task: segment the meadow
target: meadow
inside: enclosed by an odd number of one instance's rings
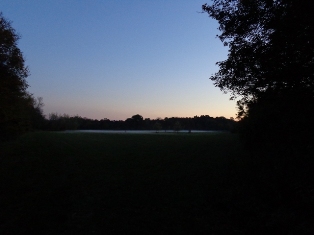
[[[304,167],[302,173],[291,172],[296,168],[287,169],[277,162],[271,164],[263,158],[255,158],[243,148],[238,135],[226,133],[131,134],[73,133],[53,132],[39,132],[27,134],[14,141],[0,143],[0,184],[1,190],[0,211],[0,234],[7,234],[154,234],[306,234],[312,230],[313,203],[311,194],[296,188],[294,180],[298,186],[312,166]]]

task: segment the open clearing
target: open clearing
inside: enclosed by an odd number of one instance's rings
[[[282,178],[265,173],[265,169],[244,151],[237,135],[224,133],[183,134],[159,135],[80,133],[56,133],[43,132],[27,134],[15,141],[0,144],[1,154],[1,215],[0,234],[110,234],[117,233],[128,234],[132,232],[140,234],[205,234],[265,234],[275,232],[299,231],[306,234],[310,222],[305,220],[303,214],[303,204],[291,205],[297,198],[288,199],[284,197],[287,192],[279,188],[283,183]]]

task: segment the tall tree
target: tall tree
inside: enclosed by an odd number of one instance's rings
[[[313,113],[314,93],[314,24],[312,14],[312,1],[282,0],[214,0],[211,5],[206,4],[202,5],[202,10],[218,21],[221,34],[217,36],[229,49],[228,58],[224,61],[218,62],[219,71],[210,78],[216,86],[225,92],[231,92],[231,98],[238,98],[239,117],[246,117],[247,129],[251,140],[255,140],[252,136],[264,136],[265,142],[269,137],[268,131],[278,129],[277,134],[272,134],[277,139],[283,136],[287,136],[286,141],[295,142],[300,136],[308,134],[314,129],[310,119]]]
[[[203,10],[219,22],[219,28],[222,33],[218,36],[226,46],[229,46],[229,54],[227,60],[218,63],[220,70],[214,75],[211,78],[219,88],[225,91],[231,91],[233,96],[241,96],[247,100],[258,97],[260,94],[270,90],[276,90],[301,87],[313,90],[314,88],[313,71],[314,59],[314,22],[311,16],[312,12],[311,1],[281,0],[262,0],[258,1],[252,0],[214,0],[212,5],[202,5]]]
[[[28,86],[26,79],[29,74],[28,68],[24,65],[24,59],[22,53],[17,45],[19,38],[19,36],[12,27],[10,21],[6,20],[0,11],[0,139],[6,138],[9,136],[15,135],[24,131],[30,128],[30,109],[33,105],[34,99],[26,90]]]

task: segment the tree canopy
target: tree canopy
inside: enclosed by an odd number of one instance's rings
[[[263,95],[263,93],[291,89],[301,89],[313,92],[314,86],[314,81],[313,77],[314,71],[314,27],[312,14],[311,1],[279,0],[262,0],[258,1],[252,0],[214,0],[212,5],[204,4],[202,7],[204,12],[207,12],[210,16],[218,21],[221,33],[218,37],[229,49],[228,58],[224,61],[218,62],[219,67],[219,71],[210,78],[223,91],[232,93],[232,98],[239,96],[246,102],[259,97]]]
[[[1,86],[1,92],[2,98],[5,98],[5,95],[9,96],[13,93],[16,93],[17,96],[21,96],[25,95],[26,89],[28,87],[27,83],[25,79],[29,74],[28,68],[24,64],[24,59],[22,54],[20,50],[17,45],[17,43],[20,38],[11,25],[11,22],[7,20],[3,17],[2,13],[0,11],[0,64]]]
[[[205,3],[201,8],[212,18],[218,21],[221,34],[216,36],[229,48],[228,58],[224,61],[217,62],[220,70],[209,78],[224,92],[231,92],[231,99],[238,98],[239,117],[242,118],[248,141],[256,143],[276,143],[283,142],[285,146],[291,146],[298,142],[302,142],[305,147],[310,146],[312,141],[308,136],[313,136],[313,124],[311,123],[314,107],[314,24],[312,13],[312,1],[280,0],[213,0],[211,5]]]
[[[32,125],[32,116],[39,116],[42,121],[42,101],[38,102],[26,91],[28,85],[25,79],[29,76],[29,71],[25,63],[22,53],[18,47],[17,43],[20,38],[11,25],[10,21],[6,20],[0,11],[0,139],[6,139],[7,137],[16,135],[30,129]]]

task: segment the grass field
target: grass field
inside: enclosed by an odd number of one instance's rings
[[[0,143],[0,169],[1,191],[0,234],[128,234],[132,233],[143,234],[308,234],[312,229],[313,203],[311,193],[299,192],[293,184],[294,175],[278,168],[276,164],[270,165],[254,158],[244,151],[237,135],[224,133],[216,134],[111,134],[85,133],[56,133],[43,132],[27,134],[15,141]],[[306,176],[307,168],[303,174],[298,174],[298,179]]]

